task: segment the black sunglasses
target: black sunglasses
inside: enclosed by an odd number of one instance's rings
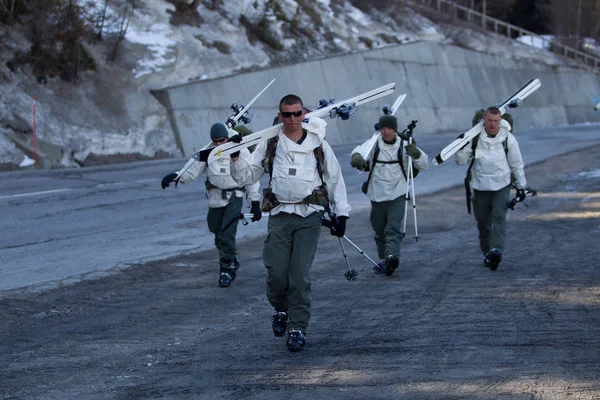
[[[293,115],[294,117],[298,117],[302,116],[304,110],[300,110],[292,112],[284,111],[280,111],[281,116],[285,118],[289,118]]]
[[[214,139],[211,141],[216,144],[219,143],[225,142],[228,139],[225,137],[222,138]]]

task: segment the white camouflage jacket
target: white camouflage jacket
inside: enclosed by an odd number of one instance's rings
[[[407,142],[401,140],[399,136],[394,144],[386,144],[380,135],[377,139],[377,145],[373,147],[366,160],[370,162],[370,167],[373,168],[373,158],[376,147],[379,147],[379,151],[375,165],[368,185],[367,196],[369,200],[375,202],[390,201],[398,198],[406,193],[406,180],[399,163],[386,164],[381,162],[397,161],[399,146],[406,146]],[[428,155],[420,148],[421,153],[420,157],[412,160],[416,169],[421,170],[427,169],[428,165]],[[403,148],[402,157],[404,170],[408,175],[408,157]],[[362,147],[369,145],[370,139],[354,149],[351,154],[362,153]]]
[[[502,189],[511,183],[511,174],[516,188],[523,189],[527,186],[524,171],[524,164],[517,141],[510,131],[510,125],[506,120],[501,120],[499,133],[494,137],[488,137],[483,127],[479,135],[478,142],[475,151],[475,161],[472,168],[470,185],[472,189],[487,191],[494,191]],[[473,151],[470,143],[454,155],[455,161],[458,165],[468,165],[473,157]],[[503,143],[506,139],[508,152],[505,151]]]
[[[209,165],[205,162],[196,161],[184,172],[180,179],[180,183],[190,182],[197,179],[206,170],[209,182],[216,187],[207,190],[207,197],[210,208],[216,208],[225,207],[229,202],[231,196],[240,197],[244,197],[244,192],[241,190],[228,190],[241,187],[232,179],[230,171],[230,157],[224,157],[216,160]],[[259,191],[260,181],[249,185],[245,185],[246,197],[249,201],[260,201],[260,197]],[[250,153],[247,149],[243,149],[240,153],[240,159],[249,157]]]
[[[314,149],[322,145],[325,160],[323,179],[326,185],[330,201],[335,207],[334,211],[339,216],[349,216],[351,208],[348,203],[345,183],[341,172],[341,168],[330,145],[324,140],[327,123],[319,118],[311,118],[308,123],[303,123],[302,127],[307,131],[307,136],[300,145],[287,138],[281,128],[278,134],[278,141],[273,162],[273,168],[271,186],[273,192],[282,204],[269,211],[273,215],[283,212],[305,217],[324,208],[317,205],[299,203],[322,184],[317,168],[317,161],[314,154]],[[265,173],[263,162],[266,155],[267,141],[262,141],[247,159],[240,157],[236,162],[232,162],[231,171],[233,179],[239,184],[250,184],[258,181]]]

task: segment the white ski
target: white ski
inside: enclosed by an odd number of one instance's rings
[[[380,137],[380,132],[377,130],[372,136],[369,141],[359,153],[362,157],[366,160],[377,142],[379,135]],[[399,108],[402,103],[407,96],[406,92],[405,94],[400,95],[393,104],[390,110],[390,113],[385,115],[394,115]]]
[[[437,165],[441,164],[454,155],[459,150],[474,138],[478,134],[480,133],[484,122],[482,120],[472,128],[466,132],[462,134],[456,139],[442,150],[434,159],[433,164]],[[503,102],[496,106],[502,114],[506,113],[509,107],[516,107],[526,98],[538,89],[541,85],[540,79],[531,79],[516,92]]]
[[[244,137],[240,143],[228,142],[212,149],[201,150],[193,154],[193,157],[199,161],[206,161],[210,163],[219,158],[229,156],[230,154],[271,138],[277,136],[282,124],[280,123]],[[349,106],[356,107],[379,98],[390,94],[394,92],[396,87],[396,83],[390,83],[370,91],[335,103],[308,113],[305,117],[308,119],[315,117],[322,117],[328,115],[333,117],[337,116],[330,114],[343,106]]]
[[[241,110],[234,116],[229,118],[226,123],[227,128],[232,129],[236,125],[238,120],[248,111],[253,104],[266,90],[276,79],[274,78]],[[192,157],[191,157],[180,171],[175,179],[177,182],[183,174],[190,168],[193,163],[197,161],[193,153]],[[202,151],[210,148],[213,142],[210,142],[198,151]]]
[[[227,124],[226,122],[227,127],[231,129],[235,126],[237,122],[250,108],[253,104],[267,89],[276,79],[274,78],[265,87],[265,88],[254,97],[235,117],[228,119]]]

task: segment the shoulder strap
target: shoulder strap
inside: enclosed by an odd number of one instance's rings
[[[380,150],[377,142],[376,142],[371,161],[370,166],[369,174],[367,179],[363,184],[365,189],[363,189],[364,193],[366,194],[368,189],[368,185],[372,177],[372,174],[375,168],[375,164],[377,163],[377,158],[379,154]]]
[[[324,152],[321,143],[321,145],[316,148],[313,150],[317,163],[317,170],[320,178],[322,182],[323,186],[325,186],[325,181],[324,183],[323,175],[325,160]]]
[[[378,156],[380,151],[378,144],[376,142],[371,163],[369,173],[367,180],[364,184],[368,187],[368,185],[371,179],[373,171],[374,171]],[[401,168],[402,173],[406,180],[408,179],[406,173],[403,163],[402,159],[403,153],[403,141],[404,140],[400,139],[400,144],[397,155],[399,164]],[[394,161],[389,163],[395,163]]]
[[[263,163],[263,167],[266,173],[269,173],[270,176],[269,181],[269,185],[271,184],[272,176],[273,165],[273,161],[275,157],[276,148],[278,143],[278,135],[277,137],[272,138],[267,141],[267,148],[265,153],[265,157]]]

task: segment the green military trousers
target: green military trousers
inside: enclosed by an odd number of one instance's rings
[[[233,260],[237,254],[236,249],[236,236],[239,220],[237,216],[241,211],[243,203],[243,198],[232,195],[229,202],[225,207],[213,208],[209,208],[207,216],[207,221],[210,232],[215,235],[215,245],[219,252],[219,257],[222,259]],[[223,229],[233,220],[233,222],[225,229]]]
[[[403,237],[402,228],[406,204],[406,199],[404,195],[390,201],[376,202],[371,202],[370,222],[375,233],[374,237],[379,258],[384,259],[390,255],[400,256],[400,247]]]
[[[484,254],[493,248],[497,248],[502,253],[504,252],[506,232],[506,216],[508,209],[507,204],[510,194],[510,185],[497,191],[483,191],[475,190],[472,197],[473,211],[477,224],[480,248]]]
[[[288,311],[289,329],[299,329],[305,333],[309,324],[311,312],[311,284],[310,271],[318,245],[321,228],[321,217],[324,212],[316,212],[306,217],[302,217],[295,214],[280,213],[269,217],[268,226],[268,235],[264,243],[263,252],[263,261],[268,272],[267,279],[267,298],[276,311]]]

